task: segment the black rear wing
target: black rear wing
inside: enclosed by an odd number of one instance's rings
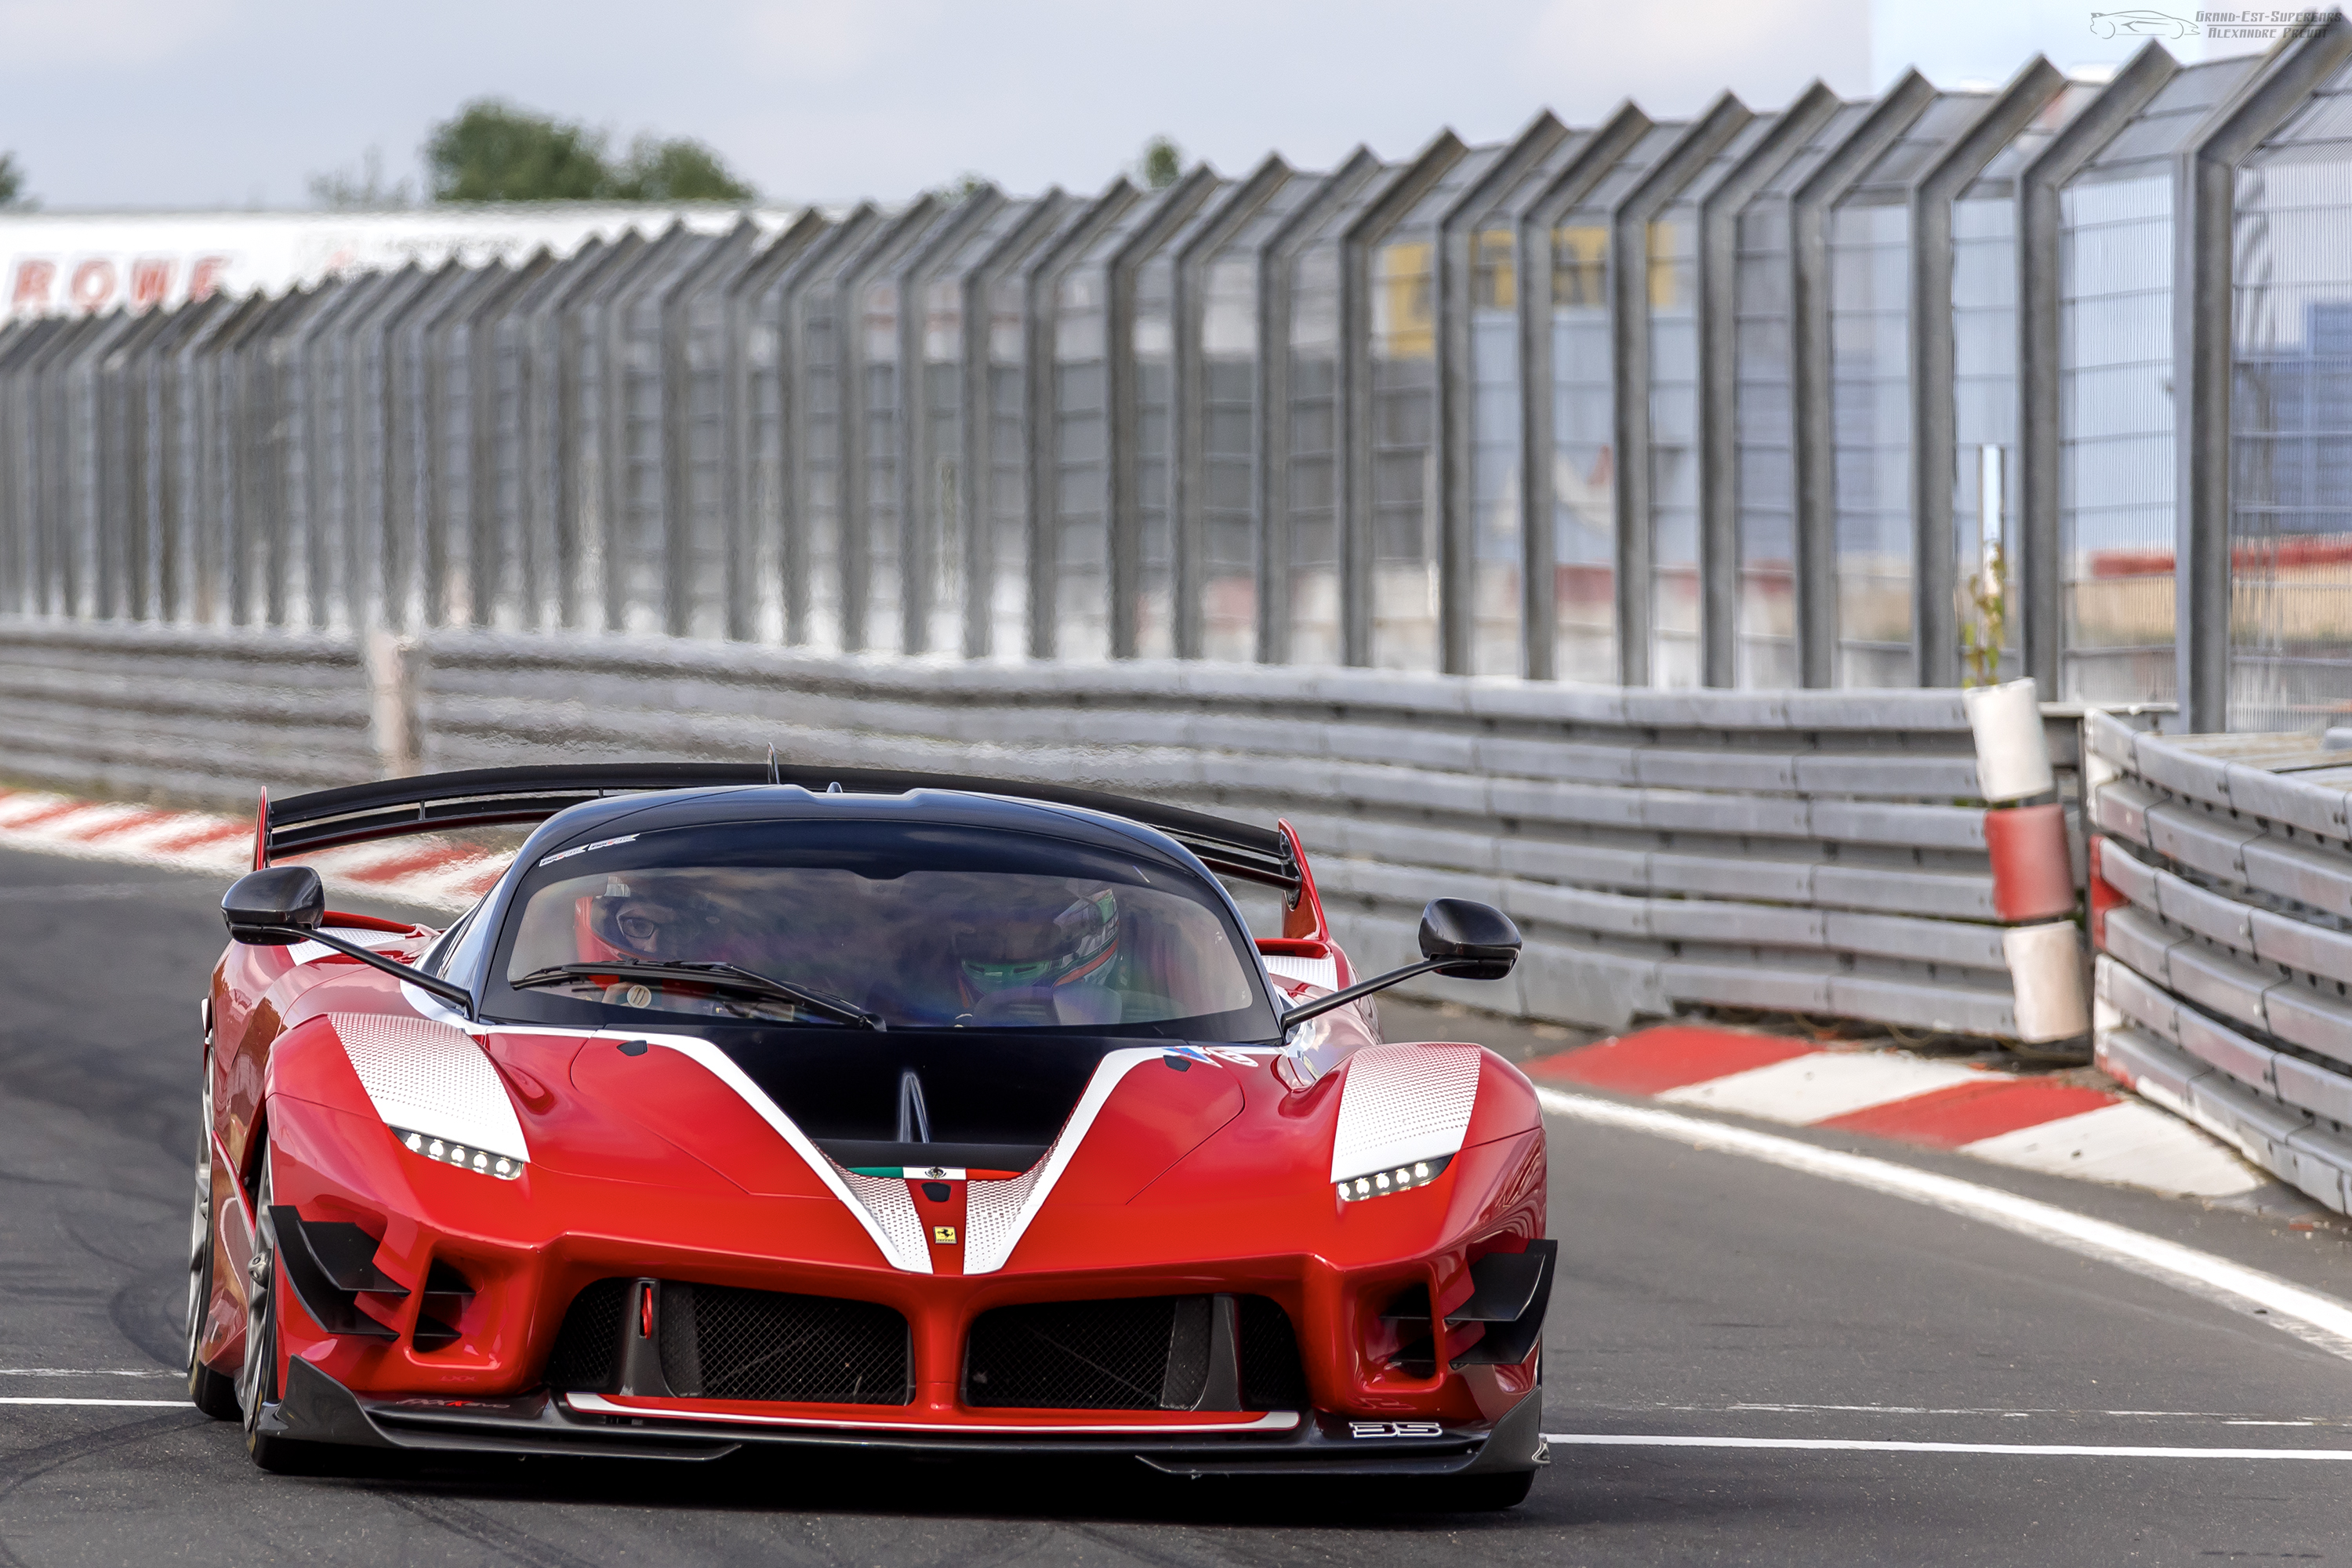
[[[1181,843],[1213,872],[1282,888],[1296,899],[1303,879],[1288,839],[1282,832],[1099,791],[1062,785],[945,773],[774,763],[625,763],[541,765],[450,772],[321,790],[272,803],[264,794],[257,823],[256,867],[288,857],[408,834],[491,826],[536,824],[572,805],[608,796],[671,790],[786,784],[821,793],[835,783],[850,794],[901,794],[917,789],[953,790],[1069,806],[1118,817],[1153,827]]]

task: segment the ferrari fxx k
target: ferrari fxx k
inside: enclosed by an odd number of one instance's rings
[[[1423,914],[1421,963],[1361,981],[1332,937],[1297,836],[1075,788],[772,764],[544,767],[440,774],[262,802],[253,869],[223,900],[231,939],[208,992],[189,1289],[189,1392],[269,1469],[313,1466],[336,1447],[707,1459],[754,1443],[1018,1455],[1113,1454],[1176,1474],[1315,1473],[1404,1478],[1434,1507],[1508,1507],[1544,1458],[1538,1381],[1554,1247],[1545,1238],[1545,1142],[1534,1092],[1517,1068],[1474,1043],[1384,1043],[1370,994],[1414,973],[1499,978],[1517,958],[1517,931],[1493,909],[1439,899]],[[497,884],[446,931],[328,910],[318,873],[289,857],[394,834],[493,825],[531,827]],[[1254,938],[1224,879],[1274,891],[1282,934]]]

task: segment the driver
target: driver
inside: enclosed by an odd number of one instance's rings
[[[640,875],[608,878],[604,895],[587,900],[589,931],[617,957],[639,958],[659,962],[709,960],[718,956],[712,948],[721,928],[720,917],[709,900],[686,888],[667,886],[667,879],[649,879]],[[583,954],[593,963],[594,954]]]
[[[1025,992],[1032,1000],[1045,1001],[1066,996],[1071,988],[1100,988],[1110,983],[1118,955],[1120,919],[1116,893],[1108,885],[1078,886],[1076,897],[1059,910],[1047,903],[959,928],[952,936],[962,1002],[975,1008],[992,999],[1007,1003]]]

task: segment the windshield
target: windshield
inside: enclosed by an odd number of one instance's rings
[[[494,1010],[511,1018],[619,1026],[655,1013],[837,1027],[1064,1029],[1214,1039],[1265,1039],[1279,1032],[1255,976],[1252,949],[1213,889],[1179,866],[1025,831],[869,821],[736,825],[656,831],[544,860],[527,876],[497,972],[507,985]]]

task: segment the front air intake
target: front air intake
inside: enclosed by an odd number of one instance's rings
[[[1278,1304],[1265,1298],[1188,1295],[1021,1305],[991,1310],[975,1321],[967,1342],[963,1384],[965,1404],[975,1407],[1065,1409],[1296,1409],[1306,1405],[1305,1381],[1289,1318]],[[1221,1350],[1215,1337],[1229,1334],[1234,1342]],[[1238,1310],[1220,1310],[1219,1300],[1232,1301]]]
[[[663,1387],[632,1387],[630,1393],[737,1401],[905,1405],[913,1398],[909,1331],[905,1317],[890,1308],[855,1300],[658,1280],[650,1313]],[[610,1278],[583,1289],[567,1313],[548,1365],[546,1382],[551,1389],[622,1393],[625,1342],[642,1329],[646,1315],[630,1308],[638,1281]]]

